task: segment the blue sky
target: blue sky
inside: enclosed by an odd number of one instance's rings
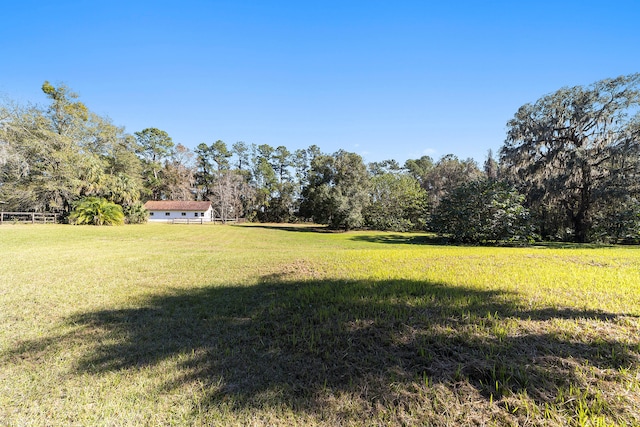
[[[392,158],[401,162],[427,154],[436,159],[451,152],[461,158],[472,157],[482,163],[489,149],[498,150],[504,141],[506,124],[518,107],[565,86],[589,84],[597,80],[640,71],[640,1],[416,1],[412,0],[222,1],[42,1],[24,0],[3,4],[3,22],[0,28],[0,95],[19,102],[46,103],[40,89],[44,81],[67,84],[93,112],[107,116],[131,133],[150,127],[164,129],[176,142],[191,147],[221,139],[230,145],[236,141],[285,146],[293,151],[316,143],[325,153],[343,149],[361,154],[367,162]]]

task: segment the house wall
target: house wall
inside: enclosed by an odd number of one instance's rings
[[[212,219],[212,208],[209,208],[206,212],[198,211],[185,211],[151,210],[149,212],[149,221],[170,221],[174,219],[199,219],[204,218],[204,222],[210,222]],[[186,215],[182,215],[183,211]],[[196,216],[195,214],[199,214]]]

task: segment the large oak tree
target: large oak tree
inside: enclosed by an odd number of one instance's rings
[[[591,239],[596,211],[618,203],[622,195],[637,194],[640,142],[638,109],[640,105],[640,73],[602,80],[589,85],[564,88],[543,97],[533,104],[523,105],[509,122],[507,139],[501,150],[501,159],[506,171],[528,197],[529,204],[540,218],[560,218],[559,222],[544,220],[540,225],[543,234],[550,234],[565,224],[571,227],[574,241],[583,242]]]
[[[369,184],[369,176],[365,165],[361,157],[357,154],[341,150],[332,155],[318,155],[313,159],[309,173],[309,183],[302,191],[303,199],[300,210],[303,216],[313,219],[317,223],[326,224],[335,229],[349,229],[361,227],[364,223],[363,211],[369,200],[368,188]]]

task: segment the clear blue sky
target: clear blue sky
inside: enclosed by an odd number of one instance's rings
[[[191,147],[217,140],[286,146],[291,150],[317,144],[325,153],[342,149],[359,153],[369,162],[392,158],[401,162],[427,154],[436,159],[448,153],[483,161],[489,148],[497,151],[504,141],[506,124],[520,106],[564,86],[588,84],[597,80],[640,71],[640,0],[616,1],[521,1],[335,0],[121,1],[44,1],[22,0],[3,3],[0,30],[0,94],[20,102],[46,103],[40,89],[44,81],[67,84],[93,112],[108,116],[131,133],[153,126],[167,131],[175,142]]]

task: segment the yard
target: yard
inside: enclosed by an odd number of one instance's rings
[[[330,233],[309,226],[154,224],[118,227],[3,224],[0,230],[0,425],[526,425],[574,426],[640,425],[640,250],[636,247],[609,247],[544,245],[522,248],[440,246],[427,235],[371,232]]]

